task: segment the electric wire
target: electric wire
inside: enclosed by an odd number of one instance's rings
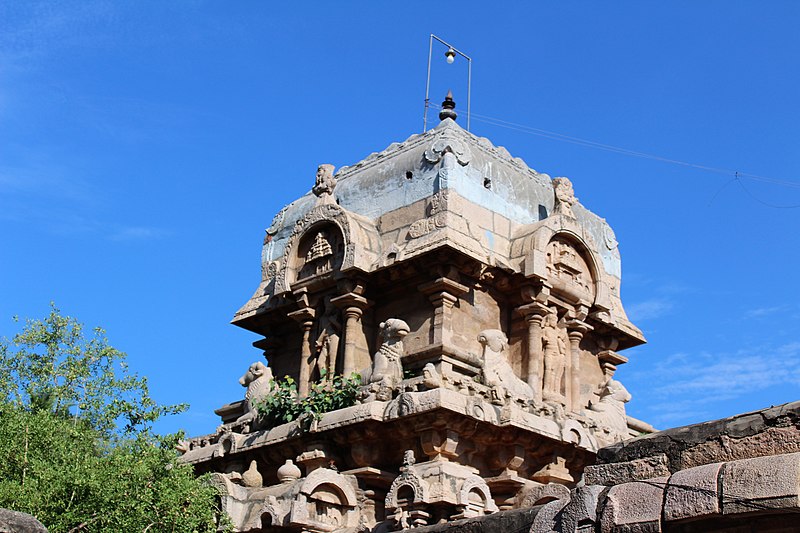
[[[725,175],[734,176],[731,180],[725,183],[721,189],[716,192],[712,200],[732,181],[738,182],[745,194],[755,201],[770,208],[787,209],[800,208],[800,205],[777,205],[761,200],[751,193],[742,183],[742,178],[774,185],[800,189],[800,182],[776,178],[690,162],[638,151],[585,139],[509,121],[472,112],[471,117],[476,120],[491,125],[542,137],[553,140],[630,156],[697,169],[702,171]],[[442,109],[437,104],[429,103],[431,108]]]

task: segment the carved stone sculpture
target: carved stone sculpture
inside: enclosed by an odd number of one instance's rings
[[[320,164],[317,170],[315,184],[311,191],[320,199],[318,203],[335,203],[333,192],[337,182],[333,175],[335,166],[328,164]]]
[[[576,218],[571,207],[578,201],[574,194],[573,186],[570,180],[565,177],[557,177],[552,180],[555,196],[554,214],[559,214],[567,216],[571,218]]]
[[[365,372],[364,380],[365,384],[379,384],[379,389],[394,389],[403,378],[403,369],[401,359],[403,355],[403,344],[402,340],[409,332],[409,325],[401,319],[391,318],[380,324],[380,329],[383,342],[373,358],[372,367]]]
[[[317,353],[316,365],[320,378],[328,378],[332,377],[336,370],[337,358],[339,350],[341,327],[338,310],[330,301],[330,297],[325,297],[324,311],[321,316],[318,326],[318,334],[315,346]]]
[[[626,437],[628,433],[627,416],[626,417],[625,405],[632,397],[622,383],[611,378],[602,389],[599,400],[590,407],[589,416],[597,422],[599,427],[609,434],[610,442]]]
[[[555,310],[551,310],[545,317],[542,332],[543,359],[544,365],[543,390],[543,400],[554,401],[563,404],[565,400],[562,390],[562,385],[568,354],[568,345],[558,325],[558,318]]]
[[[252,421],[256,417],[257,412],[254,406],[271,393],[273,382],[273,375],[271,369],[259,361],[251,364],[246,373],[240,378],[239,382],[242,386],[247,388],[245,395],[245,399],[244,414],[236,420],[235,424]]]
[[[508,340],[502,331],[494,329],[488,329],[480,332],[477,339],[483,348],[482,360],[484,379],[486,385],[492,388],[492,400],[497,403],[503,403],[507,395],[517,399],[532,399],[534,395],[533,390],[528,384],[516,376],[512,368],[503,353],[507,347]]]

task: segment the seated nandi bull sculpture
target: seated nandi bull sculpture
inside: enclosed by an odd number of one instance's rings
[[[251,424],[257,415],[256,405],[272,392],[273,382],[273,375],[271,369],[259,361],[251,364],[247,371],[238,381],[242,386],[247,388],[245,395],[244,412],[233,424],[235,425],[244,424]]]
[[[371,367],[362,372],[364,385],[372,385],[371,391],[377,394],[377,398],[381,400],[390,399],[392,390],[402,381],[403,377],[402,357],[404,352],[402,339],[409,333],[409,325],[404,321],[393,317],[380,324],[380,330],[383,341],[380,347],[374,356]]]
[[[484,383],[492,389],[492,403],[503,404],[507,398],[529,400],[533,398],[533,390],[528,384],[516,376],[511,366],[502,352],[506,350],[508,343],[507,337],[502,331],[494,329],[488,329],[480,332],[477,339],[483,348],[481,361],[483,368]]]

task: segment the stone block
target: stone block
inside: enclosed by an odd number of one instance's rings
[[[493,229],[496,234],[506,238],[510,238],[510,224],[509,220],[505,217],[495,212],[494,217],[494,225]]]
[[[675,521],[684,519],[706,517],[720,513],[719,503],[718,478],[722,463],[714,463],[676,472],[671,477],[668,483],[664,506],[664,516],[666,521]]]
[[[601,522],[601,531],[609,533],[621,532],[630,533],[661,532],[661,517],[663,497],[667,480],[666,476],[642,481],[632,482],[614,486],[608,492],[605,506],[602,511]]]
[[[610,486],[635,481],[640,481],[658,477],[665,477],[670,475],[667,456],[662,453],[654,456],[625,462],[595,465],[586,467],[584,474],[584,480],[587,485],[601,485]]]
[[[721,473],[722,511],[724,515],[763,511],[773,509],[800,509],[800,452],[790,454],[753,458],[729,462],[724,465]]]
[[[561,529],[562,533],[579,533],[586,530],[591,526],[591,531],[594,531],[599,519],[598,514],[598,505],[601,495],[606,489],[606,487],[596,485],[579,487],[572,492],[571,499],[561,512]]]
[[[530,529],[530,533],[561,533],[561,526],[560,515],[568,500],[557,500],[546,504],[539,510],[535,517],[532,525]]]

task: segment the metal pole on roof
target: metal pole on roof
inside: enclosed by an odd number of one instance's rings
[[[432,53],[433,43],[434,39],[448,48],[445,55],[449,64],[453,64],[456,55],[459,55],[467,60],[468,64],[467,97],[467,117],[466,130],[470,131],[471,103],[471,75],[472,59],[468,56],[447,42],[433,34],[430,34],[429,45],[429,51],[427,67],[426,89],[424,107],[423,132],[427,131],[427,123],[428,109],[430,105],[430,98],[429,94],[430,88]]]

